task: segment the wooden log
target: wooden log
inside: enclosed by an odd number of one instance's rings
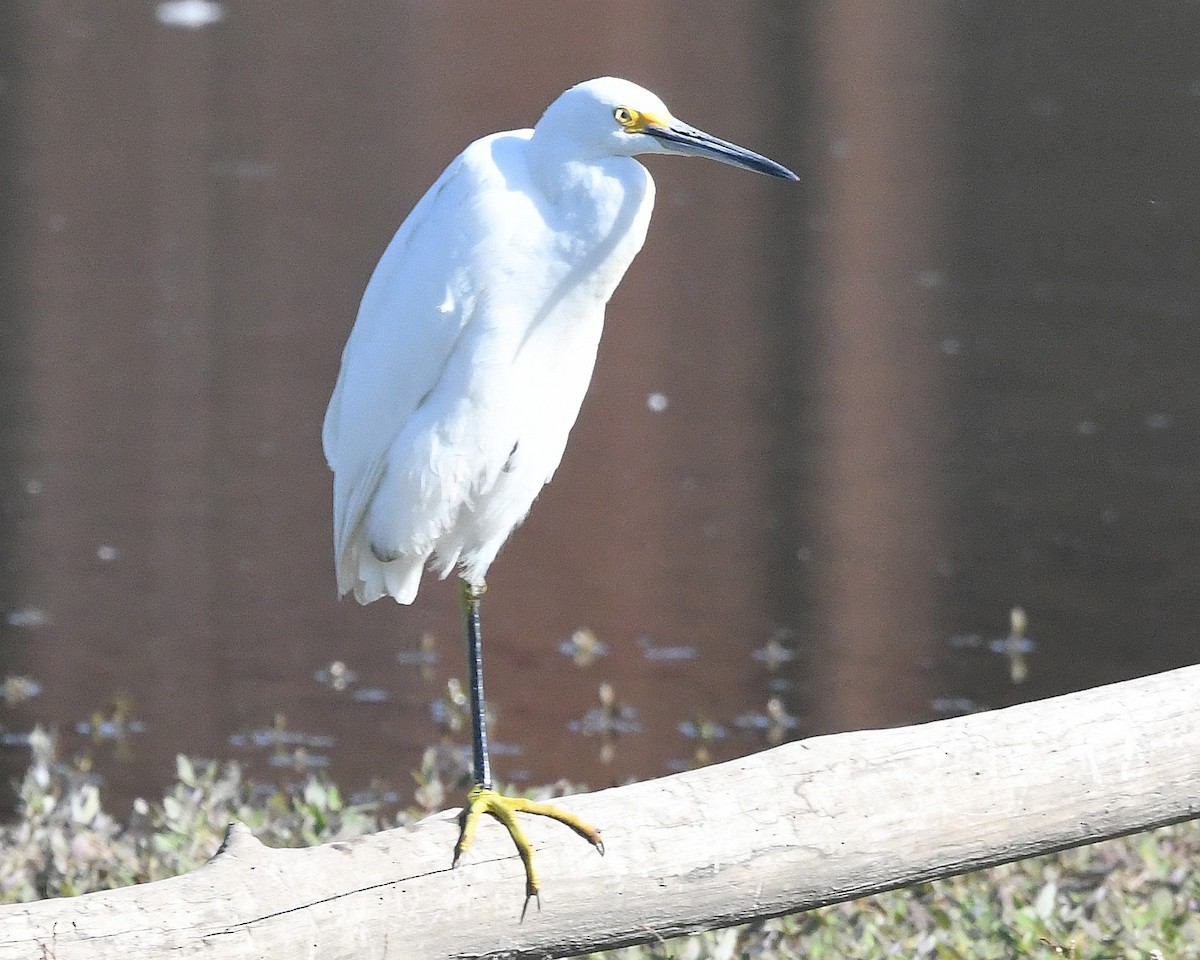
[[[463,863],[449,869],[456,827],[453,811],[404,828],[308,849],[267,849],[236,823],[216,858],[191,874],[138,887],[0,908],[0,960],[103,960],[107,958],[331,958],[554,957],[651,940],[809,908],[1200,816],[1200,666],[1025,705],[907,728],[841,734],[793,743],[734,762],[564,800],[564,805],[602,828],[608,852],[603,859],[562,826],[530,817],[527,826],[543,877],[543,906],[520,921],[524,875],[506,834],[489,821]]]

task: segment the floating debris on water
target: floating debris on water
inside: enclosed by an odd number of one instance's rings
[[[965,697],[937,697],[931,703],[931,709],[936,715],[945,717],[966,715],[983,711],[985,708],[972,699]]]
[[[768,670],[773,671],[778,669],[784,664],[793,661],[797,655],[793,647],[783,641],[792,639],[794,635],[792,631],[785,628],[781,628],[775,632],[763,647],[755,650],[752,654],[754,659],[765,664]]]
[[[30,700],[40,695],[43,687],[35,680],[30,677],[21,675],[10,675],[3,678],[3,682],[0,686],[0,699],[9,704],[13,705]]]
[[[358,673],[351,669],[342,660],[336,660],[326,667],[320,669],[315,672],[314,678],[318,683],[328,686],[337,692],[342,692],[358,681]]]
[[[354,702],[372,704],[389,702],[392,697],[390,692],[382,688],[362,688],[352,691],[351,698]]]
[[[310,753],[305,747],[301,746],[289,751],[275,751],[268,759],[268,764],[272,767],[293,770],[297,772],[302,772],[329,767],[332,758],[325,754]]]
[[[596,637],[592,631],[586,628],[580,628],[573,633],[571,637],[559,643],[558,648],[559,652],[573,660],[575,665],[582,668],[591,664],[608,653],[608,647]]]
[[[302,748],[306,750],[328,750],[336,744],[336,738],[331,735],[307,733],[288,729],[286,717],[282,714],[276,714],[271,727],[230,734],[228,741],[230,746],[240,749],[269,749]]]
[[[768,699],[764,712],[752,712],[741,714],[733,720],[733,726],[744,731],[766,734],[767,741],[773,745],[782,742],[787,734],[799,726],[798,718],[788,713],[782,699],[776,696]]]
[[[219,22],[225,18],[225,10],[221,5],[213,0],[164,0],[156,6],[156,18],[161,25],[189,29],[199,29]]]
[[[582,719],[573,720],[568,723],[568,730],[587,736],[600,735],[617,735],[621,736],[640,733],[643,725],[637,720],[637,710],[632,706],[619,702],[612,684],[606,682],[599,685],[598,692],[600,705],[589,709]]]
[[[767,714],[771,722],[767,732],[769,741],[773,743],[780,743],[787,732],[797,728],[799,724],[799,719],[789,713],[781,698],[773,697],[768,700],[767,707]]]
[[[641,648],[644,659],[653,662],[676,661],[686,661],[696,659],[697,651],[695,647],[690,645],[656,646],[648,636],[642,635],[637,638],[637,644]]]
[[[1010,612],[1010,633],[1006,637],[993,640],[989,645],[989,651],[1005,656],[1009,659],[1010,678],[1014,684],[1023,683],[1028,677],[1029,670],[1028,655],[1036,651],[1036,643],[1026,635],[1028,624],[1028,617],[1025,610],[1019,606],[1014,606]]]
[[[95,744],[111,744],[116,758],[123,761],[131,760],[133,756],[133,738],[145,734],[147,727],[144,722],[131,717],[131,706],[129,700],[117,699],[107,714],[101,711],[94,712],[89,720],[76,723],[73,728],[77,734],[87,737]],[[86,764],[91,762],[89,757]]]
[[[88,720],[79,722],[74,725],[75,732],[88,737],[97,742],[124,742],[129,736],[143,734],[146,729],[146,723],[132,718],[132,703],[124,698],[117,698],[107,712],[95,711]]]
[[[14,748],[28,748],[32,747],[31,732],[27,731],[11,731],[0,729],[0,746]]]
[[[22,629],[31,629],[45,626],[51,624],[51,618],[47,612],[36,607],[28,607],[10,611],[5,614],[5,624],[10,627]]]
[[[1028,616],[1022,607],[1014,607],[1010,613],[1010,633],[1005,637],[993,639],[988,645],[988,649],[995,654],[1011,655],[1015,652],[1025,654],[1033,652],[1036,648],[1035,642],[1026,635],[1028,624]]]
[[[709,745],[715,742],[726,739],[730,731],[723,725],[706,717],[699,717],[692,720],[685,720],[676,725],[679,732],[696,743],[692,759],[692,766],[696,767],[709,765],[713,760]]]
[[[689,739],[701,741],[713,741],[725,739],[729,734],[728,728],[715,721],[703,717],[695,719],[681,721],[677,726],[678,731]]]
[[[439,660],[439,655],[436,648],[437,644],[436,637],[432,633],[426,632],[421,635],[418,648],[397,651],[395,658],[396,662],[402,666],[415,666],[420,667],[422,679],[428,682],[433,678],[433,668]]]
[[[1018,605],[1011,608],[1009,616],[1011,628],[1006,636],[989,639],[979,633],[965,633],[953,635],[947,639],[947,644],[951,649],[963,651],[977,650],[1007,657],[1009,661],[1009,672],[1011,681],[1016,684],[1023,683],[1029,676],[1029,656],[1036,651],[1038,644],[1027,635],[1028,616],[1024,608]]]
[[[615,689],[611,683],[605,682],[598,687],[599,706],[589,709],[581,720],[573,720],[568,723],[569,731],[587,736],[597,736],[601,737],[600,760],[603,765],[611,764],[615,758],[617,743],[620,737],[641,733],[643,728],[637,717],[637,712],[635,708],[618,700]]]

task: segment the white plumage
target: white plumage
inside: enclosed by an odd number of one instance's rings
[[[388,594],[404,604],[415,599],[425,565],[444,577],[458,566],[464,581],[480,586],[493,559],[557,467],[591,377],[606,304],[643,243],[653,207],[654,181],[633,154],[655,152],[700,154],[778,176],[795,177],[772,162],[675,121],[659,98],[628,81],[605,78],[579,84],[554,101],[535,128],[495,134],[474,142],[450,164],[405,220],[383,254],[364,294],[324,422],[323,449],[334,474],[334,540],[338,590],[366,603]]]

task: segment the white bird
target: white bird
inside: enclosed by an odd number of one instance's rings
[[[798,179],[784,166],[676,120],[658,96],[626,80],[602,77],[572,87],[551,104],[534,128],[497,133],[475,141],[452,161],[399,228],[376,267],[363,296],[324,421],[323,447],[334,476],[334,549],[339,593],[351,593],[363,604],[387,595],[404,604],[414,601],[426,566],[444,578],[457,568],[461,577],[472,691],[474,786],[468,796],[454,862],[470,842],[479,815],[486,812],[505,823],[527,868],[526,903],[539,892],[530,849],[512,815],[515,809],[559,818],[604,851],[597,831],[560,809],[500,796],[492,789],[484,721],[479,606],[490,564],[557,468],[590,381],[607,303],[644,241],[654,201],[654,182],[634,155],[657,153],[702,156],[786,179]]]

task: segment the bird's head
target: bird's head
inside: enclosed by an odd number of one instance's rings
[[[790,170],[761,155],[706,133],[675,118],[659,97],[634,83],[617,78],[607,77],[587,81],[570,88],[551,104],[535,128],[535,136],[557,139],[570,146],[580,159],[660,153],[705,157],[753,171],[791,180],[799,179]]]

